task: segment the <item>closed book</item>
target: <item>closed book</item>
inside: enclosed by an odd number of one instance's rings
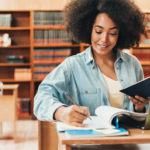
[[[93,129],[81,130],[83,129],[70,130],[66,130],[66,136],[68,137],[79,138],[83,138],[81,137],[86,138],[98,137],[105,136],[113,136],[124,135],[128,135],[129,133],[126,129],[120,128],[116,129],[118,128],[114,129],[103,129],[99,130]]]
[[[121,92],[128,95],[132,97],[135,97],[135,95],[142,96],[140,97],[146,98],[150,97],[150,77],[148,77],[140,81],[135,84],[128,87],[124,89],[120,90]]]

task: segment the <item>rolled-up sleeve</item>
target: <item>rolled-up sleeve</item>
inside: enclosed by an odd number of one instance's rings
[[[66,61],[65,61],[56,68],[50,73],[47,76],[41,83],[39,86],[38,90],[34,98],[34,113],[38,120],[47,121],[55,120],[54,119],[54,114],[56,110],[56,109],[63,105],[65,105],[65,102],[64,97],[65,99],[64,93],[67,93],[69,88],[69,79],[68,75],[69,71],[69,68],[67,68],[67,64]]]

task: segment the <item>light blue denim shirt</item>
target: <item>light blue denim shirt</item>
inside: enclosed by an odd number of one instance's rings
[[[48,121],[53,120],[53,116],[57,108],[63,105],[72,105],[72,103],[67,99],[66,94],[68,93],[79,105],[88,107],[91,115],[94,115],[95,110],[98,106],[103,105],[110,105],[109,101],[108,92],[102,73],[98,67],[94,59],[92,54],[91,47],[88,47],[85,51],[76,55],[69,57],[51,72],[45,78],[41,83],[36,94],[34,101],[34,113],[39,120],[46,120]],[[140,63],[135,56],[122,52],[118,51],[117,55],[117,59],[114,65],[115,70],[117,77],[121,84],[122,88],[125,88],[135,83],[143,78],[143,72],[142,67]],[[133,104],[126,95],[124,95],[123,108],[129,110],[134,111]]]

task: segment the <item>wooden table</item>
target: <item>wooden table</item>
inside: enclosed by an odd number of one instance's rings
[[[71,145],[74,144],[133,144],[146,143],[150,143],[150,130],[133,129],[128,129],[130,134],[128,135],[130,136],[123,136],[107,137],[102,137],[86,138],[67,138],[65,135],[65,133],[58,133],[59,146],[59,150],[71,150]]]

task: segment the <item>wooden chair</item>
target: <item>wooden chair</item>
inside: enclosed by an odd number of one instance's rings
[[[42,121],[38,121],[38,136],[39,150],[58,150],[58,138],[56,129],[56,125],[55,122],[48,122]]]
[[[14,123],[14,138],[16,141],[16,128],[17,112],[17,106],[18,90],[18,84],[11,84],[9,85],[4,85],[0,86],[0,88],[3,92],[2,96],[1,94],[0,97],[0,117],[1,129],[0,133],[2,134],[2,122],[5,121],[13,121]],[[6,92],[6,96],[5,94]]]

